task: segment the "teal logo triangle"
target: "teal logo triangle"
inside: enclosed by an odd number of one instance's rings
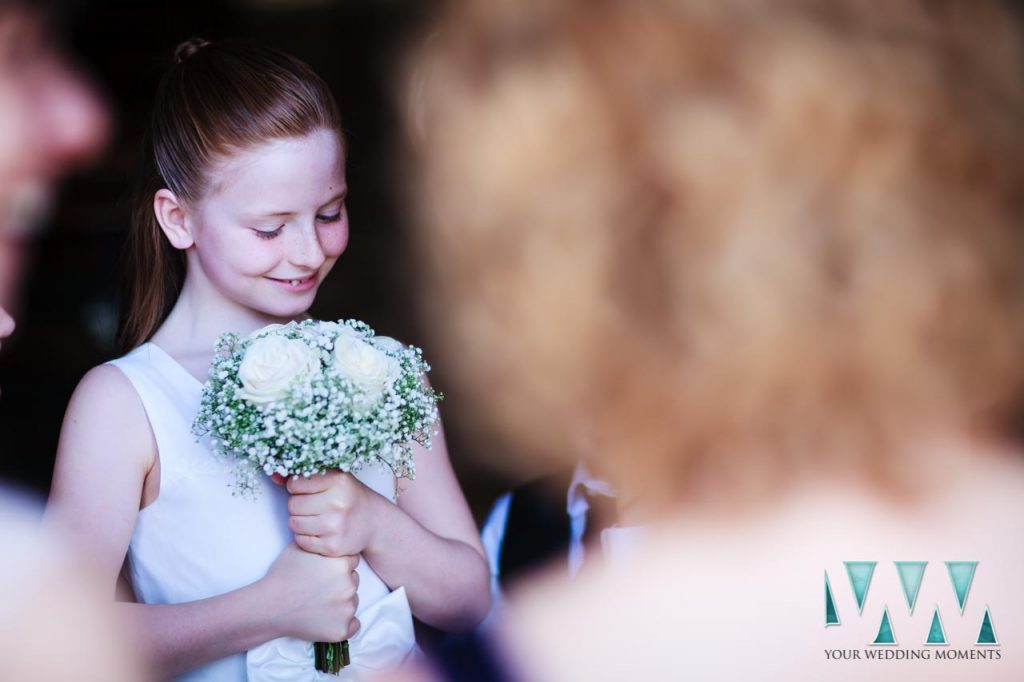
[[[844,562],[858,606],[859,611],[863,613],[863,608],[876,564],[878,562]]]
[[[934,612],[926,643],[932,645],[943,645],[948,644],[944,631],[939,613],[938,607],[936,605]]]
[[[873,644],[880,645],[896,645],[895,635],[891,623],[887,606],[884,611],[878,632]]]
[[[995,633],[989,610],[986,606],[986,608],[976,644],[981,645],[997,645],[998,643]]]
[[[826,627],[833,625],[839,625],[840,621],[835,604],[827,571],[825,571],[825,623]]]
[[[960,607],[961,615],[963,614],[966,602],[978,562],[951,562],[947,561],[946,564],[952,585],[954,589]]]
[[[912,614],[922,582],[927,562],[917,561],[897,561],[894,562],[900,578],[909,611]]]

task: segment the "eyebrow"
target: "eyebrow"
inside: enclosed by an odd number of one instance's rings
[[[348,188],[346,187],[340,191],[318,208],[318,211],[328,205],[343,198],[347,195]],[[279,212],[260,213],[258,217],[286,217],[295,215],[295,212],[291,211],[277,211]]]

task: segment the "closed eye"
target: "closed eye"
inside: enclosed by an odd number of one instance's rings
[[[285,225],[282,225],[277,228],[273,230],[263,230],[252,228],[254,233],[261,239],[267,239],[267,240],[275,238],[280,235]]]
[[[341,216],[341,212],[330,215],[316,215],[317,220],[323,223],[333,223],[339,221]]]

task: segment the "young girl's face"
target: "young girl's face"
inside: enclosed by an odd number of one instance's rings
[[[212,286],[230,302],[276,318],[291,318],[302,314],[311,306],[319,286],[347,245],[349,231],[345,199],[347,189],[341,140],[335,131],[319,130],[303,137],[279,139],[229,156],[218,163],[207,175],[208,186],[204,196],[197,203],[192,214],[195,260]]]

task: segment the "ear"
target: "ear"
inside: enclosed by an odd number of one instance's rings
[[[170,242],[176,249],[183,250],[190,248],[194,243],[194,237],[183,205],[172,191],[165,188],[157,191],[154,196],[153,205],[155,216],[162,230]]]

